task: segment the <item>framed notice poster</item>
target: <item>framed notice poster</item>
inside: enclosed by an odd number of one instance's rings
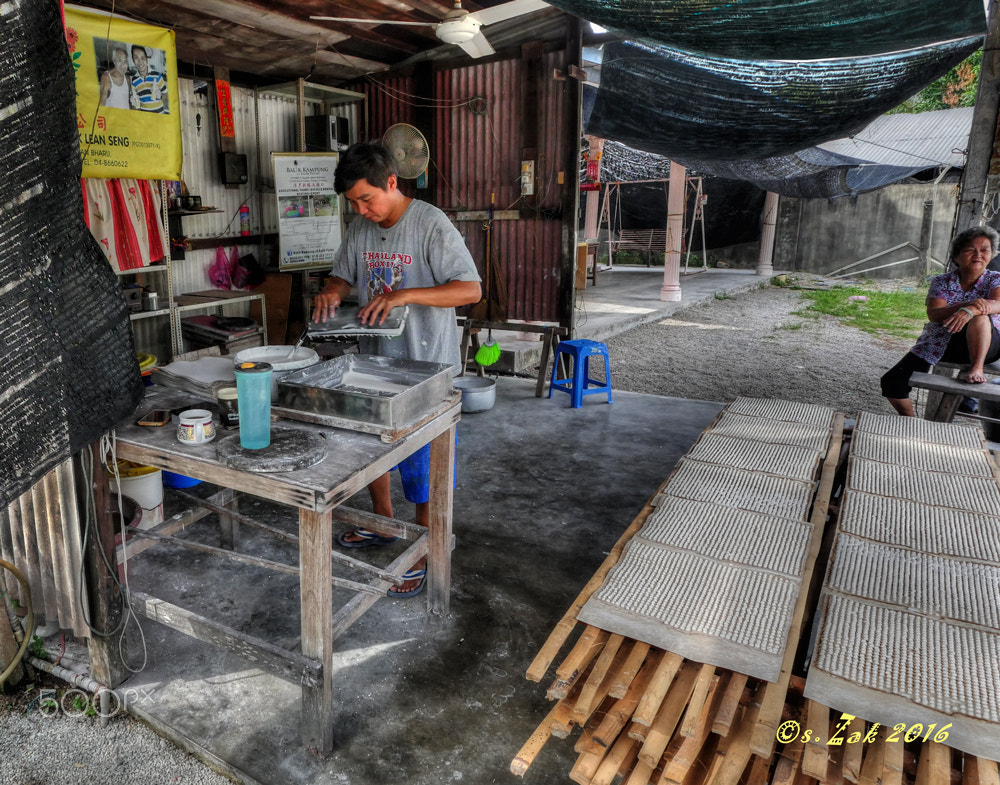
[[[326,152],[322,153],[271,153],[278,213],[279,247],[279,269],[284,270],[330,267],[342,237],[342,221],[340,199],[334,188],[334,173],[338,160],[338,153]]]

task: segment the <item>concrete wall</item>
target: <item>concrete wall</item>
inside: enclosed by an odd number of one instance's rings
[[[833,200],[780,198],[774,261],[774,270],[808,272],[825,275],[860,260],[905,242],[919,245],[924,201],[934,200],[931,257],[945,263],[954,215],[957,188],[955,183],[941,183],[936,188],[931,184],[897,184],[852,198],[846,197]],[[917,261],[876,270],[870,268],[918,256],[914,249],[907,247],[854,267],[841,273],[854,278],[918,277],[924,274]],[[939,272],[941,268],[934,266],[931,272]]]

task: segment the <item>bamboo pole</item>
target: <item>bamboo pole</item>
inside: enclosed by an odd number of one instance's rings
[[[751,741],[757,721],[757,709],[747,707],[735,732],[720,740],[718,751],[705,781],[706,785],[737,785],[741,778],[752,756]]]
[[[722,694],[719,688],[721,682],[715,682],[709,688],[709,697],[696,725],[695,734],[690,737],[674,737],[681,740],[676,748],[668,747],[663,764],[663,779],[670,782],[683,782],[698,759],[710,736],[711,716],[718,706],[718,699]],[[643,754],[640,750],[640,759]]]
[[[843,774],[845,780],[851,783],[858,783],[861,770],[863,750],[864,745],[860,743],[844,743]],[[852,720],[844,734],[845,738],[849,738],[853,732],[860,732],[863,738],[865,731],[865,722],[857,717]]]
[[[598,663],[595,664],[582,689],[573,712],[573,720],[579,725],[585,725],[598,706],[609,697],[609,689],[623,666],[631,650],[630,646],[623,646],[618,649],[610,664],[605,668],[605,672],[598,685],[594,690],[589,691],[585,698],[584,692],[588,690],[595,673]]]
[[[886,731],[885,726],[880,726],[875,740],[867,746],[865,753],[858,785],[880,785],[884,766],[886,744]]]
[[[713,721],[712,732],[723,737],[727,736],[729,732],[742,700],[748,678],[745,674],[733,673],[725,692],[720,708]]]
[[[625,695],[614,704],[594,733],[591,751],[596,751],[596,746],[608,747],[612,744],[635,710],[652,674],[659,662],[659,658],[654,655],[640,669]]]
[[[829,720],[829,708],[809,699],[807,703],[807,713],[806,728],[813,730],[812,738],[806,742],[802,765],[802,771],[809,776],[822,781],[826,779],[827,770],[829,759],[827,745],[830,725]]]
[[[523,777],[545,744],[551,736],[551,719],[557,707],[554,707],[539,725],[511,762],[510,769],[513,774]]]
[[[660,711],[648,731],[642,748],[639,753],[639,759],[654,765],[659,762],[674,732],[695,687],[699,672],[698,664],[688,662],[683,667],[674,684],[663,703]]]
[[[916,781],[916,785],[937,785],[941,783],[947,784],[951,782],[951,749],[944,745],[928,741],[921,743]]]
[[[703,664],[698,675],[680,730],[681,736],[690,737],[694,735],[696,725],[708,695],[709,689],[715,678],[715,666],[708,664]]]
[[[581,673],[600,651],[608,637],[609,633],[598,628],[588,625],[567,657],[559,667],[556,673],[556,679],[547,691],[547,698],[551,700],[559,700],[566,697],[570,689]]]
[[[654,720],[665,697],[673,682],[675,676],[685,659],[677,654],[667,652],[653,676],[648,687],[639,704],[633,717],[633,721],[639,724],[649,726]]]
[[[621,698],[627,694],[633,681],[646,662],[651,648],[649,644],[639,641],[635,641],[627,658],[617,677],[610,686],[609,693],[612,697]]]
[[[626,735],[621,735],[617,740],[603,760],[591,780],[590,785],[611,785],[612,781],[619,775],[624,776],[635,762],[639,744],[636,740],[630,738]]]

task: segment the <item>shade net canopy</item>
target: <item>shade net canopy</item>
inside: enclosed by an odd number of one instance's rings
[[[4,41],[0,51],[0,345],[4,381],[0,401],[0,507],[5,507],[57,465],[107,432],[137,405],[143,391],[125,303],[116,277],[84,222],[80,177],[79,132],[76,125],[74,74],[63,33],[59,3],[25,2],[0,5]]]
[[[605,45],[600,82],[586,125],[586,133],[678,160],[728,161],[784,156],[825,141],[852,133],[949,70],[982,45],[981,37],[971,37],[914,49],[867,56],[798,62],[770,60],[753,61],[700,55],[660,44],[621,42]]]
[[[985,35],[986,23],[982,0],[750,0],[547,0],[551,5],[633,40],[664,43],[684,50],[717,56],[746,59],[804,60],[863,56],[918,48],[948,40]]]

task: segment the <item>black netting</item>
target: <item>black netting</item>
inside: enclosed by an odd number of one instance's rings
[[[756,62],[704,57],[664,46],[622,42],[605,46],[600,84],[586,130],[588,134],[621,142],[628,146],[681,160],[686,158],[719,161],[782,156],[855,131],[947,71],[982,44],[978,37],[909,51],[859,58],[804,62]]]
[[[547,0],[553,6],[633,39],[664,43],[680,49],[733,58],[789,60],[803,60],[861,56],[917,48],[944,41],[986,34],[986,21],[982,0],[794,0],[739,0],[730,3],[717,0]]]
[[[0,49],[0,335],[3,344],[4,390],[0,403],[0,506],[5,506],[60,462],[102,435],[136,406],[143,392],[126,309],[115,275],[83,220],[74,74],[64,41],[58,3],[11,3],[1,13],[5,41]]]
[[[631,148],[613,141],[605,141],[601,161],[602,200],[607,197],[609,218],[612,233],[625,230],[665,229],[667,220],[667,197],[670,162],[667,158]],[[714,249],[757,240],[760,235],[760,216],[766,194],[759,187],[738,177],[729,178],[706,176],[702,179],[702,193],[708,198],[704,214],[705,248]],[[693,189],[687,191],[685,227],[691,227],[694,213]],[[700,226],[694,236],[685,240],[697,251],[701,250]],[[712,175],[707,171],[695,171],[689,167],[688,175]],[[606,196],[605,189],[613,182],[619,187]]]

